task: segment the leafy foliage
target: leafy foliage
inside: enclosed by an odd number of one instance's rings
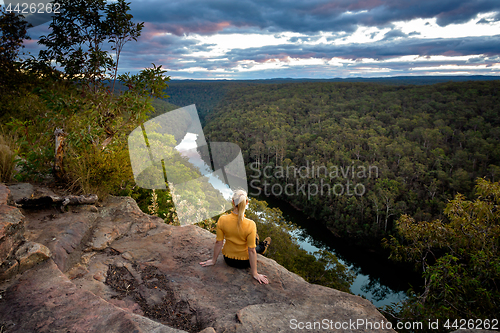
[[[24,19],[24,17],[13,12],[7,13],[3,5],[0,5],[0,117],[10,111],[11,101],[11,95],[19,95],[22,90],[20,87],[28,83],[30,78],[28,76],[20,74],[21,63],[19,60],[20,49],[24,48],[23,41],[30,38],[26,31],[30,26]]]
[[[14,169],[16,160],[16,156],[19,148],[14,137],[5,133],[4,131],[0,131],[0,182],[8,182],[11,180],[14,173]]]
[[[106,13],[107,15],[105,23],[107,32],[109,36],[109,43],[112,43],[112,50],[115,51],[115,56],[116,62],[113,69],[113,85],[111,91],[113,93],[116,81],[120,56],[124,46],[127,42],[132,40],[137,41],[138,36],[139,37],[144,26],[144,22],[135,24],[132,21],[133,16],[128,13],[130,10],[130,3],[125,2],[125,0],[118,0],[117,2],[113,2],[106,7]]]
[[[46,51],[42,49],[39,54],[39,60],[49,65],[54,61],[63,68],[67,79],[76,80],[97,92],[97,85],[104,79],[106,72],[111,72],[116,80],[119,57],[125,43],[130,40],[136,40],[142,31],[143,23],[135,24],[131,21],[132,15],[128,13],[130,9],[129,4],[122,0],[108,4],[103,0],[60,0],[60,12],[54,15],[51,25],[52,32],[46,36],[42,36],[38,43],[47,47]],[[116,64],[109,52],[103,49],[103,44],[107,41],[113,44],[112,48],[116,54]]]
[[[164,90],[168,78],[164,77],[160,66],[153,69],[146,69],[133,77],[135,85],[119,95],[111,95],[102,91],[84,94],[84,98],[76,98],[72,101],[66,101],[65,110],[75,109],[74,113],[68,115],[66,126],[69,161],[67,168],[69,178],[85,192],[98,192],[102,195],[115,192],[133,179],[127,147],[127,134],[146,120],[149,113],[153,111],[148,89],[152,86]],[[46,96],[46,103],[53,103],[55,98]]]
[[[20,173],[16,175],[18,180],[45,181],[50,176],[54,157],[54,128],[63,128],[66,134],[64,164],[65,180],[73,189],[86,193],[95,193],[103,197],[111,193],[126,192],[133,181],[127,147],[127,136],[130,131],[146,120],[149,113],[153,111],[150,87],[153,87],[159,91],[165,89],[168,78],[164,76],[164,72],[160,66],[142,72],[133,76],[134,85],[117,95],[109,94],[106,90],[91,91],[59,81],[35,79],[31,85],[23,87],[24,94],[11,96],[11,105],[18,108],[17,112],[10,112],[10,120],[5,116],[6,130],[17,135]]]
[[[392,236],[386,241],[386,245],[391,247],[394,259],[416,262],[420,266],[425,278],[425,291],[420,295],[414,294],[404,305],[397,315],[405,320],[415,320],[440,319],[443,323],[447,319],[459,319],[463,318],[476,319],[497,318],[500,302],[500,242],[500,182],[491,182],[485,179],[478,178],[476,188],[477,199],[470,201],[458,193],[453,200],[449,202],[445,209],[447,220],[437,220],[429,222],[418,222],[404,214],[396,223],[400,239]]]
[[[12,65],[17,59],[18,53],[21,48],[24,48],[23,40],[31,38],[27,34],[27,30],[30,26],[24,19],[24,17],[13,12],[7,13],[3,5],[0,8],[0,33],[1,31],[0,40],[0,64],[2,67]]]

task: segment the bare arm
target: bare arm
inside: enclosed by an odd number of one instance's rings
[[[252,277],[254,278],[260,283],[268,284],[269,282],[267,278],[267,276],[259,274],[258,275],[257,268],[257,254],[255,248],[248,248],[249,257],[251,272]]]
[[[215,265],[215,264],[223,246],[223,241],[216,241],[214,248],[213,258],[203,262],[198,263],[204,267],[207,266]]]

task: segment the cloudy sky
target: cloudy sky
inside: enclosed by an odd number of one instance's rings
[[[408,75],[500,75],[500,0],[475,0],[471,1],[443,0],[307,0],[300,1],[280,0],[131,0],[131,12],[137,22],[146,22],[139,41],[126,44],[120,60],[120,71],[125,72],[136,72],[154,63],[167,69],[172,79],[240,79],[293,78],[374,77]],[[39,47],[36,43],[38,36],[49,33],[47,22],[29,30],[33,40],[27,44],[26,50],[37,54]]]

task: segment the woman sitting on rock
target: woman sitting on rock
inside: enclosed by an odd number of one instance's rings
[[[248,203],[247,193],[243,190],[238,190],[234,192],[232,199],[233,209],[231,213],[220,217],[217,223],[216,244],[215,242],[213,258],[199,264],[203,266],[210,266],[215,264],[222,248],[225,263],[236,268],[246,268],[250,267],[252,276],[260,283],[269,284],[267,276],[258,274],[257,269],[257,253],[264,254],[271,242],[271,238],[267,237],[263,242],[258,242],[258,237],[256,231],[256,226],[255,222],[244,217],[244,212]],[[226,241],[224,245],[224,238]]]

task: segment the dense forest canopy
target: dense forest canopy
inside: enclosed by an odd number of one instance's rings
[[[168,101],[174,105],[185,106],[195,103],[203,125],[208,114],[215,109],[220,102],[224,99],[227,93],[235,89],[253,85],[268,84],[299,83],[340,82],[338,83],[355,82],[364,82],[391,85],[426,85],[446,82],[479,81],[499,80],[494,76],[485,76],[478,75],[474,76],[404,76],[386,77],[366,78],[362,77],[319,79],[312,79],[302,78],[298,79],[286,78],[280,78],[260,80],[171,80],[167,91],[169,95]]]
[[[459,192],[470,197],[476,177],[486,177],[494,181],[500,179],[500,98],[498,94],[499,81],[472,81],[420,86],[398,86],[367,83],[303,83],[252,85],[231,90],[207,119],[205,134],[213,141],[227,141],[239,144],[244,154],[250,186],[268,193],[280,196],[316,218],[324,221],[338,235],[371,237],[390,232],[395,219],[404,213],[409,214],[418,221],[441,217],[446,202]],[[275,170],[294,170],[313,165],[322,172],[315,172],[313,176],[283,174]],[[325,189],[324,195],[304,192],[301,188],[305,183],[306,189]],[[351,184],[351,194],[355,184],[359,184],[357,194],[347,195],[347,184]],[[339,185],[327,193],[328,187],[324,184]],[[283,188],[290,183],[287,194]],[[368,174],[369,169],[379,171]]]
[[[180,106],[186,106],[191,104],[195,104],[202,124],[205,124],[205,118],[221,101],[225,97],[228,92],[236,87],[246,86],[248,84],[240,81],[236,82],[226,81],[174,81],[169,84],[168,92],[169,96],[168,102]]]

